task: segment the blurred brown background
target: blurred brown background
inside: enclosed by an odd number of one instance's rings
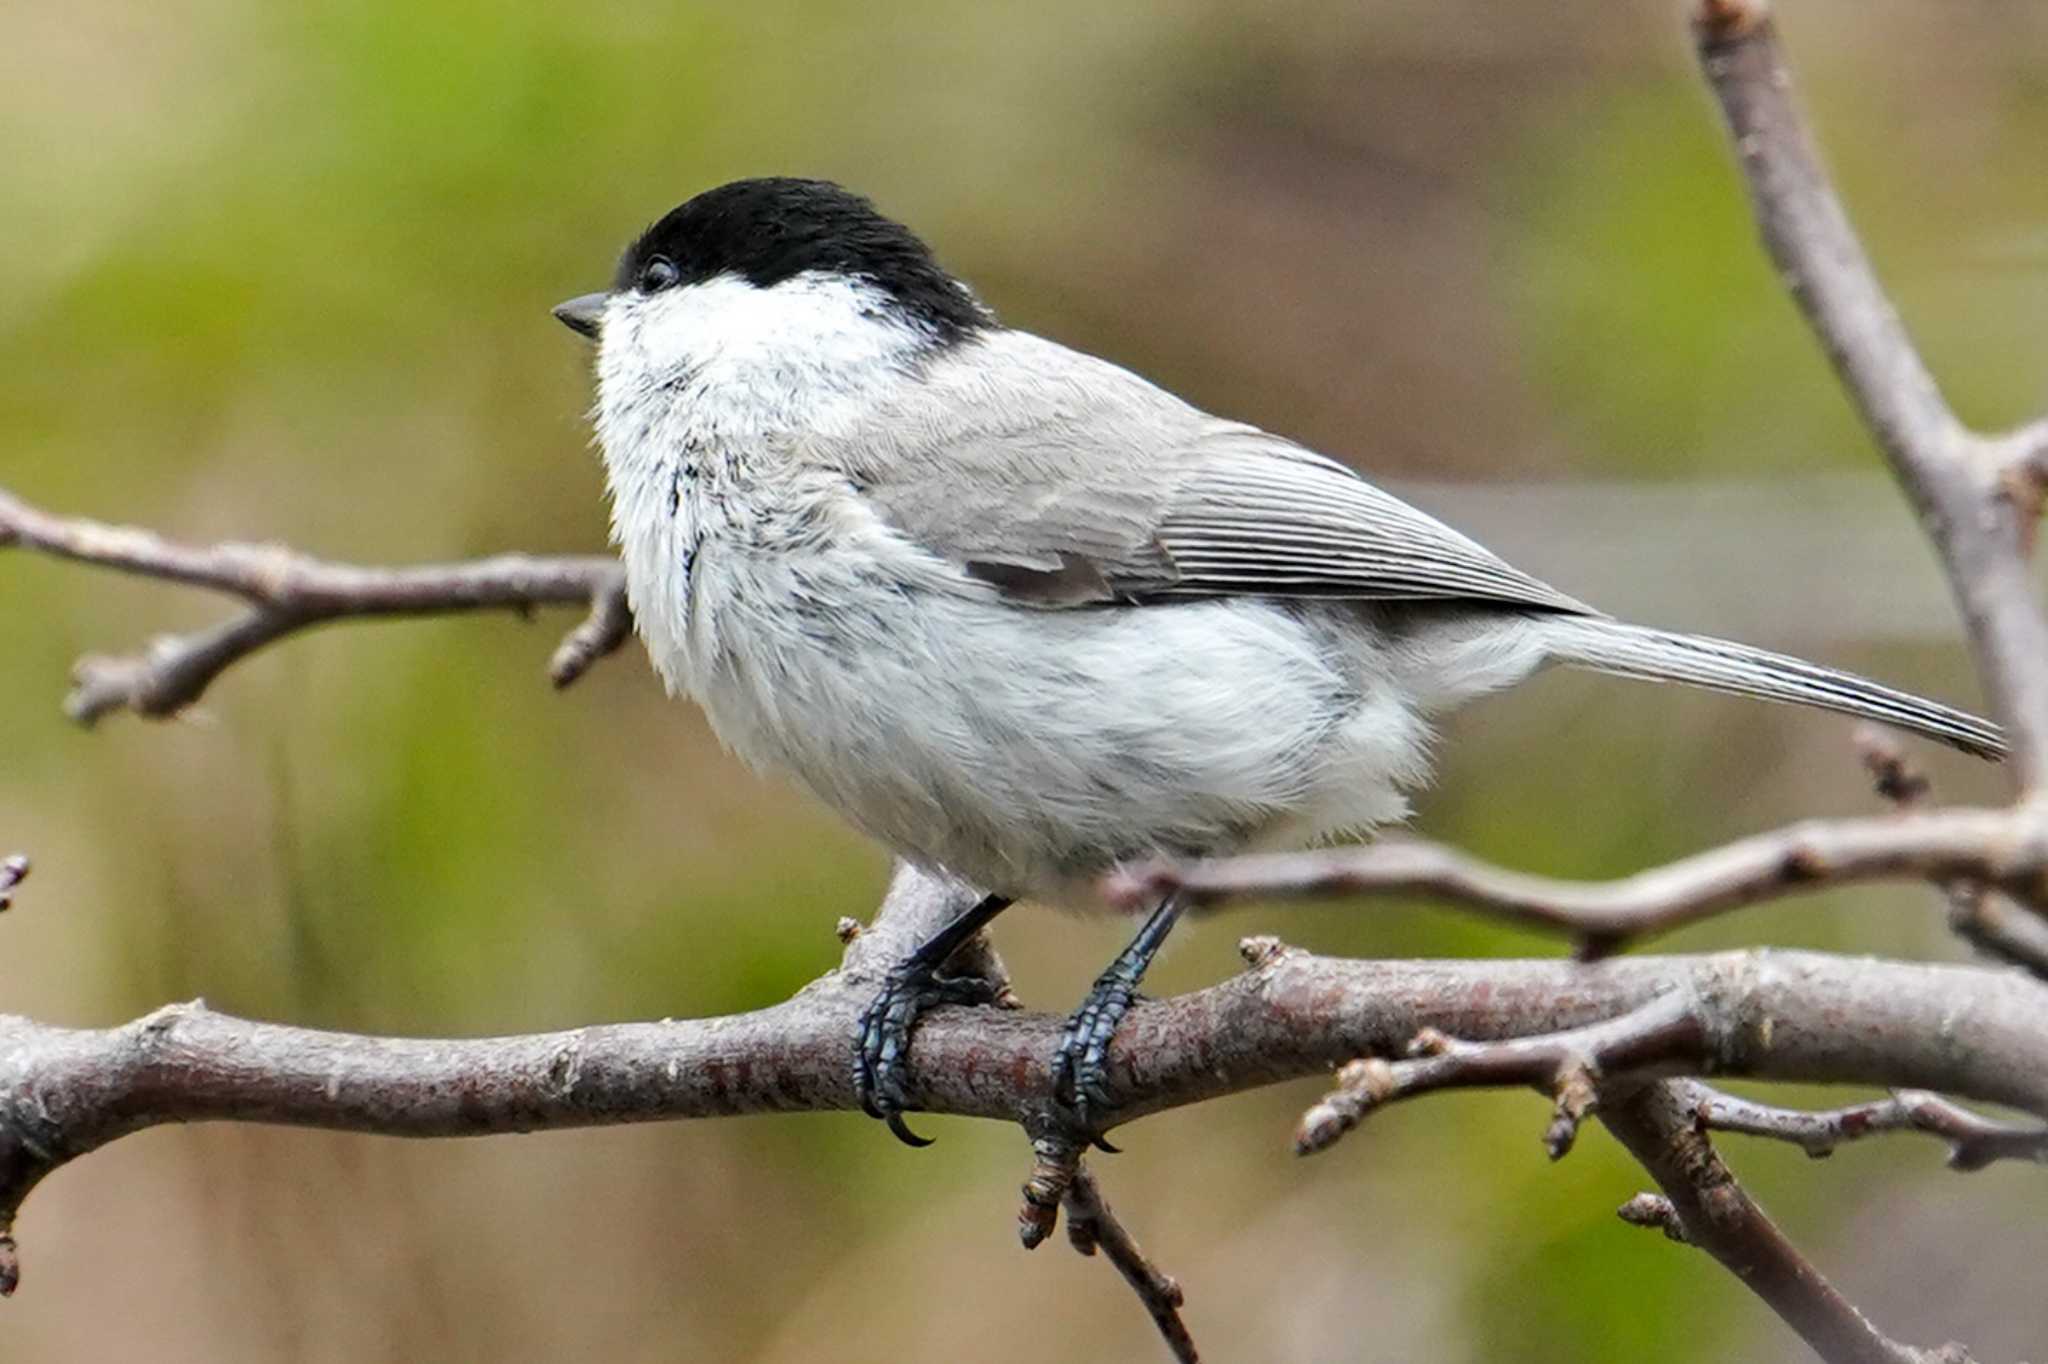
[[[1357,460],[1579,596],[1660,623],[1743,634],[1970,703],[1978,698],[1930,559],[1759,252],[1675,5],[972,4],[504,7],[471,0],[0,0],[0,482],[35,502],[193,537],[270,538],[370,562],[601,546],[605,518],[585,421],[588,355],[546,308],[607,278],[613,251],[674,200],[737,174],[820,173],[860,186],[925,233],[1009,320],[1129,363],[1197,401]],[[835,961],[834,919],[871,910],[886,864],[823,814],[723,757],[692,710],[663,701],[636,646],[560,697],[540,677],[561,618],[338,627],[236,668],[187,722],[74,731],[56,712],[70,659],[214,616],[193,594],[0,555],[0,843],[39,864],[0,933],[0,1009],[99,1024],[184,996],[269,1018],[360,1030],[489,1032],[744,1008],[775,1000]],[[932,1119],[933,1151],[905,1151],[863,1118],[829,1114],[433,1145],[230,1127],[145,1133],[58,1174],[26,1206],[22,1294],[0,1308],[7,1361],[1152,1359],[1151,1327],[1112,1274],[1057,1247],[1020,1254],[1011,1224],[1025,1144],[1003,1126]],[[1602,1134],[1550,1167],[1533,1096],[1440,1097],[1389,1113],[1327,1157],[1295,1162],[1284,1143],[1311,1083],[1145,1121],[1102,1170],[1110,1195],[1190,1295],[1189,1321],[1215,1360],[1793,1359],[1792,1340],[1718,1268],[1612,1216],[1643,1180]],[[1882,270],[1966,418],[1996,426],[2048,408],[2048,12],[2033,4],[1813,1],[1784,20],[1812,115]],[[1534,869],[1606,875],[1804,813],[1873,809],[1838,720],[1558,675],[1465,716],[1419,827]],[[1730,1156],[1818,1261],[1896,1334],[2011,1358],[2048,1340],[2048,1190],[2033,1169],[1948,1175],[1933,1144],[1898,1138],[1826,1162],[1730,1140]],[[1185,935],[1154,978],[1171,991],[1228,974],[1246,931],[1352,954],[1549,953],[1556,948],[1426,906],[1237,909]],[[1920,956],[1957,956],[1923,893],[1858,891],[1738,915],[1671,944],[1793,943]],[[1125,930],[1023,911],[999,935],[1029,1003],[1067,1008]],[[1931,755],[1946,795],[1989,795],[1992,774]]]

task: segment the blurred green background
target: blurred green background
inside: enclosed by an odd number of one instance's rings
[[[546,309],[606,279],[617,247],[677,199],[738,174],[819,173],[852,183],[922,230],[1009,320],[1131,364],[1204,405],[1296,436],[1390,479],[1579,596],[1662,623],[1745,634],[1969,702],[1977,695],[1929,558],[1759,252],[1675,5],[964,4],[506,7],[465,1],[0,0],[0,484],[43,505],[203,538],[273,538],[343,559],[400,561],[604,543],[585,350]],[[740,1009],[776,1000],[835,961],[834,920],[870,911],[887,866],[829,817],[722,756],[693,710],[663,700],[636,645],[560,697],[540,674],[563,617],[343,627],[295,641],[233,671],[185,722],[75,731],[57,713],[70,660],[216,617],[194,593],[0,555],[0,844],[34,854],[38,872],[0,928],[0,1009],[99,1024],[184,996],[258,1016],[360,1030],[489,1032]],[[913,1154],[861,1118],[831,1114],[431,1145],[224,1126],[143,1134],[56,1175],[26,1206],[23,1292],[0,1308],[0,1356],[10,1360],[1010,1360],[1155,1358],[1151,1328],[1114,1275],[1055,1246],[1024,1256],[1011,1226],[1025,1143],[1001,1125],[931,1119],[939,1146]],[[1143,1122],[1101,1171],[1118,1208],[1190,1293],[1189,1322],[1214,1360],[1794,1359],[1791,1338],[1707,1260],[1613,1219],[1642,1179],[1602,1133],[1550,1167],[1534,1096],[1459,1096],[1403,1107],[1314,1162],[1284,1154],[1309,1082]],[[1813,1],[1785,16],[1809,107],[1876,258],[1966,417],[1993,426],[2048,408],[2048,15],[2032,4]],[[1874,808],[1836,720],[1558,675],[1465,716],[1419,827],[1523,866],[1606,875],[1800,814]],[[1950,1176],[1932,1144],[1900,1138],[1826,1162],[1730,1140],[1736,1165],[1825,1268],[1896,1334],[2008,1359],[2048,1339],[2048,1190],[2029,1168]],[[1236,909],[1184,934],[1154,982],[1187,989],[1229,973],[1247,931],[1348,954],[1550,953],[1555,947],[1418,904]],[[1955,957],[1924,893],[1861,891],[1732,916],[1671,946],[1768,942]],[[1125,930],[1023,910],[999,934],[1029,1003],[1067,1008]],[[1990,797],[1995,776],[1932,756],[1946,795]]]

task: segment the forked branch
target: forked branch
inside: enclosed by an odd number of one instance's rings
[[[1406,1047],[1406,1059],[1391,1062],[1375,1058],[1354,1059],[1339,1071],[1337,1088],[1307,1112],[1296,1127],[1295,1150],[1300,1155],[1325,1150],[1373,1110],[1391,1102],[1444,1089],[1529,1085],[1552,1096],[1555,1111],[1543,1141],[1553,1161],[1570,1152],[1582,1121],[1594,1111],[1603,1086],[1619,1075],[1633,1078],[1701,1069],[1709,1063],[1706,1025],[1694,1003],[1677,993],[1656,998],[1618,1017],[1552,1034],[1477,1042],[1453,1038],[1436,1029],[1423,1029]]]
[[[150,531],[52,515],[0,489],[0,547],[14,546],[129,574],[208,589],[245,602],[245,611],[203,631],[160,637],[140,654],[79,659],[65,712],[85,725],[121,708],[151,718],[167,717],[194,703],[226,668],[285,636],[331,621],[500,609],[524,613],[542,606],[583,606],[589,614],[565,639],[549,664],[555,686],[566,686],[631,636],[622,572],[614,560],[600,556],[541,557],[518,554],[454,564],[374,568],[323,561],[280,546],[227,543],[201,547],[181,544]]]
[[[1737,1181],[1695,1119],[1684,1085],[1665,1081],[1613,1096],[1601,1120],[1659,1184],[1663,1196],[1653,1204],[1636,1199],[1623,1207],[1624,1220],[1662,1227],[1670,1236],[1708,1252],[1770,1306],[1829,1364],[1973,1364],[1967,1350],[1953,1343],[1928,1350],[1905,1345],[1888,1337],[1848,1301],[1798,1250]]]
[[[1910,499],[1942,560],[1995,715],[2007,731],[2017,785],[2028,793],[2048,783],[2048,627],[2035,598],[2025,555],[2039,501],[2011,496],[2013,459],[2039,450],[2038,423],[2008,437],[1978,436],[1958,421],[1911,341],[1831,185],[1795,99],[1792,81],[1765,0],[1704,0],[1694,17],[1699,61],[1727,122],[1764,246]]]
[[[1407,1046],[1405,1060],[1360,1058],[1340,1069],[1337,1088],[1306,1112],[1296,1132],[1297,1153],[1323,1151],[1383,1104],[1444,1089],[1528,1085],[1552,1096],[1555,1111],[1544,1141],[1553,1160],[1567,1154],[1585,1117],[1597,1114],[1657,1181],[1662,1195],[1640,1195],[1621,1207],[1622,1218],[1706,1250],[1735,1272],[1827,1360],[1869,1364],[1965,1364],[1969,1356],[1957,1345],[1926,1352],[1890,1339],[1854,1308],[1790,1242],[1737,1182],[1705,1135],[1715,1128],[1796,1140],[1812,1154],[1824,1154],[1840,1141],[1885,1130],[1930,1130],[1951,1139],[1955,1169],[1973,1168],[2008,1155],[2039,1159],[2048,1128],[1993,1123],[1931,1094],[1899,1093],[1890,1102],[1805,1115],[1729,1097],[1694,1081],[1654,1078],[1715,1069],[1711,1027],[1697,1003],[1674,991],[1600,1023],[1540,1035],[1474,1041],[1425,1029]]]

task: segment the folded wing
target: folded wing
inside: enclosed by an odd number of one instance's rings
[[[1478,544],[1331,460],[1253,427],[1211,418],[1125,370],[1022,333],[1003,333],[977,344],[1006,349],[985,364],[946,365],[881,413],[892,448],[909,456],[859,473],[872,506],[899,532],[1028,606],[1061,607],[1242,595],[1373,600],[1472,600],[1538,611],[1593,614],[1591,609],[1501,560]]]

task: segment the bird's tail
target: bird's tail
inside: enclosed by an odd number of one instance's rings
[[[1851,674],[1734,642],[1651,629],[1594,617],[1543,617],[1548,657],[1557,662],[1612,675],[1685,684],[1722,692],[1825,709],[1867,719],[1927,737],[1987,760],[2002,760],[2008,749],[1998,726],[1970,714]]]

